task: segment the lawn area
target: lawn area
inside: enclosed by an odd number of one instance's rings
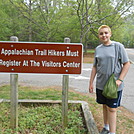
[[[46,134],[61,134],[62,132],[61,119],[61,105],[57,105],[41,106],[34,106],[32,105],[28,107],[26,107],[19,105],[19,126],[18,130],[19,134]],[[54,88],[41,88],[31,87],[19,86],[19,92],[18,90],[19,99],[30,99],[51,100],[61,100],[62,98],[62,93],[61,89],[56,87]],[[96,103],[95,100],[95,94],[84,94],[76,92],[69,90],[68,97],[69,100],[80,100],[88,102],[90,110],[91,110],[98,128],[99,130],[102,129],[103,125],[102,116],[102,110],[101,106]],[[66,134],[85,134],[87,133],[85,128],[81,114],[80,107],[79,105],[73,106],[72,107],[70,104],[68,113],[69,118],[68,129],[66,130]],[[134,130],[134,114],[122,107],[121,106],[118,110],[117,114],[117,134],[132,134]],[[8,104],[1,103],[0,106],[1,107],[0,114],[0,131],[2,131],[2,134],[10,134],[15,133],[9,128],[10,118],[10,113],[9,109],[10,105]],[[0,99],[10,99],[10,86],[8,85],[4,85],[0,87]]]

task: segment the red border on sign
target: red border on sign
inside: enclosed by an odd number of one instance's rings
[[[54,43],[34,42],[0,42],[0,72],[3,73],[32,73],[51,74],[81,74],[82,67],[83,49],[83,45],[78,43]]]

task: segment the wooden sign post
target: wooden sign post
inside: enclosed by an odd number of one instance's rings
[[[66,127],[67,129],[68,121],[68,94],[69,80],[69,75],[63,75],[62,82],[62,122],[64,130]],[[64,43],[70,43],[70,39],[69,38],[65,38],[64,41]]]
[[[11,112],[10,121],[11,128],[17,128],[18,126],[18,74],[10,74],[10,89],[11,87],[10,94],[10,105],[11,103],[10,108]],[[10,40],[13,41],[17,42],[18,40],[19,39],[15,36],[11,36]]]

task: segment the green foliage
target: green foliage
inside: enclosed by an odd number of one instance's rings
[[[17,131],[24,134],[27,133],[32,133],[37,134],[35,133],[46,134],[52,133],[56,134],[60,134],[63,129],[62,128],[61,121],[61,106],[59,105],[55,105],[53,106],[39,106],[41,107],[35,106],[26,107],[22,106],[19,106],[19,127]],[[19,86],[19,99],[34,99],[57,100],[61,100],[62,96],[62,95],[61,91],[54,90],[50,89],[36,89],[34,90],[28,87],[25,87]],[[69,109],[68,114],[69,122],[68,127],[65,131],[66,134],[75,133],[82,134],[86,133],[86,130],[83,125],[83,120],[80,114],[80,106],[78,105],[72,105],[74,106],[69,105]],[[0,104],[1,108],[0,115],[0,121],[2,121],[0,129],[1,129],[3,134],[6,133],[13,133],[13,131],[15,132],[16,131],[9,128],[10,118],[9,105],[7,104]],[[5,85],[0,87],[0,98],[7,99],[9,99],[10,93],[10,87]],[[70,99],[74,98],[72,97],[77,97],[78,95],[73,93],[69,93]]]
[[[126,43],[131,45],[133,41],[133,32],[131,31],[133,27],[133,20],[131,20],[131,24],[125,20],[128,15],[126,14],[134,14],[130,9],[133,5],[133,0],[120,1],[118,0],[98,0],[94,1],[90,0],[69,0],[65,1],[59,0],[49,0],[49,2],[45,0],[31,0],[27,3],[26,0],[6,0],[8,1],[0,0],[0,13],[1,17],[0,26],[1,27],[0,32],[0,40],[9,40],[10,36],[14,35],[18,37],[20,41],[28,41],[51,42],[63,42],[65,37],[70,37],[72,42],[82,42],[85,46],[90,43],[94,48],[98,43],[98,39],[97,30],[100,25],[105,24],[109,25],[112,29],[113,35],[112,39],[122,42],[126,44]],[[124,34],[127,32],[131,33],[131,36]],[[128,29],[126,31],[126,27],[130,24]],[[124,23],[127,25],[125,26],[123,25]]]
[[[2,134],[19,132],[20,133],[24,134],[28,133],[41,134],[60,134],[63,132],[62,123],[61,125],[62,120],[61,113],[62,113],[61,109],[62,109],[61,105],[56,104],[54,105],[45,106],[33,105],[26,107],[21,105],[20,104],[18,109],[19,113],[19,117],[18,119],[19,121],[19,125],[17,130],[14,130],[10,129],[10,119],[9,104],[3,103],[0,104],[1,108],[0,115],[1,123],[2,127],[1,125],[0,127]],[[83,119],[81,115],[80,105],[71,105],[70,103],[68,113],[68,128],[66,128],[65,133],[66,134],[71,134],[69,133],[75,134],[73,133],[82,134],[86,134],[87,132],[83,124]]]
[[[134,47],[134,14],[130,14],[132,15],[128,15],[125,19],[126,19],[126,21],[123,26],[123,30],[125,31],[122,32],[123,36],[123,43],[124,43],[126,47]]]

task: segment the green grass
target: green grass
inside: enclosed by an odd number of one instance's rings
[[[48,100],[62,100],[62,94],[61,90],[54,89],[50,88],[44,89],[34,89],[30,87],[19,86],[18,89],[18,98],[21,99],[33,99]],[[0,98],[6,99],[10,99],[10,86],[8,85],[3,85],[5,86],[1,86],[0,89]],[[81,94],[78,94],[74,92],[69,92],[68,95],[68,99],[71,100],[83,100],[85,97],[80,95]],[[88,98],[90,102],[91,99],[93,103],[93,99],[88,97],[85,98]]]
[[[28,133],[37,134],[61,134],[62,129],[61,122],[61,107],[60,105],[40,106],[34,106],[32,105],[28,107],[26,107],[19,105],[19,126],[18,130],[19,134],[30,134]],[[30,99],[51,100],[61,100],[62,98],[62,91],[60,90],[49,88],[46,89],[42,88],[38,89],[31,87],[18,86],[18,98],[21,99]],[[102,129],[103,125],[102,116],[102,107],[95,102],[95,95],[87,94],[83,94],[77,93],[73,91],[69,91],[68,95],[68,99],[71,100],[80,100],[88,102],[90,109],[91,110],[99,130]],[[79,105],[73,106],[69,105],[69,120],[68,127],[65,132],[65,134],[86,134],[86,130],[83,125],[83,121]],[[128,134],[132,134],[134,129],[134,114],[130,112],[122,107],[118,109],[117,124],[117,134],[122,134],[120,133]],[[0,106],[1,107],[0,114],[0,126],[0,134],[15,134],[15,132],[11,132],[14,130],[11,130],[9,126],[10,120],[10,110],[9,112],[10,105],[5,103],[1,103]],[[9,85],[5,85],[0,87],[0,99],[10,99],[10,87]]]
[[[95,50],[93,49],[87,49],[87,53],[95,53]]]

